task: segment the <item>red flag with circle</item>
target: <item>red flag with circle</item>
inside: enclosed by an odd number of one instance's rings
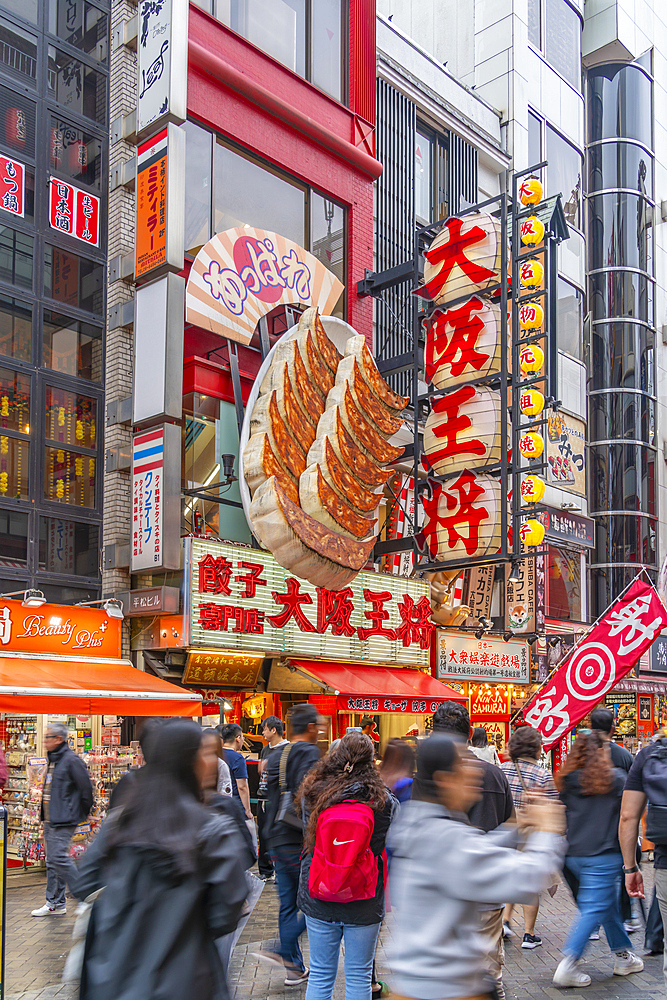
[[[638,579],[612,606],[538,693],[524,716],[526,722],[540,731],[543,738],[543,749],[548,750],[553,746],[582,719],[593,706],[626,675],[667,625],[667,611],[652,586]]]

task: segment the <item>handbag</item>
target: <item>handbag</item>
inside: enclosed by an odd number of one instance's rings
[[[286,776],[287,760],[293,744],[288,744],[283,750],[280,761],[279,770],[279,792],[280,796],[276,818],[276,822],[281,822],[299,830],[301,832],[303,828],[301,818],[297,816],[294,807],[292,791],[288,788]]]

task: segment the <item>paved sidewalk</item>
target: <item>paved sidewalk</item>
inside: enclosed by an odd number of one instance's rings
[[[593,978],[591,986],[581,990],[559,990],[552,987],[551,978],[560,957],[560,949],[575,910],[567,887],[561,884],[553,900],[545,894],[536,928],[545,944],[532,952],[520,948],[523,926],[521,910],[517,907],[513,922],[517,936],[507,943],[505,983],[508,1000],[627,1000],[663,1000],[665,993],[661,956],[644,958],[645,971],[625,978],[611,975],[612,963],[605,940],[590,943],[584,968]],[[43,903],[45,879],[39,874],[10,878],[8,887],[5,1000],[76,1000],[76,987],[63,985],[60,978],[71,940],[74,908],[70,902],[66,917],[32,918],[29,911]],[[275,886],[267,884],[255,911],[245,928],[233,957],[230,972],[230,992],[233,1000],[278,1000],[287,996],[299,1000],[305,998],[305,987],[285,988],[281,972],[258,964],[251,953],[277,934],[278,901]],[[333,1000],[344,1000],[344,981],[341,968]],[[643,930],[632,935],[635,950],[641,955],[643,951]],[[378,967],[381,978],[386,979],[382,940],[378,953]],[[652,883],[652,874],[648,866],[644,866],[647,883]],[[303,945],[307,962],[307,941],[304,935]],[[383,941],[391,931],[384,930]]]

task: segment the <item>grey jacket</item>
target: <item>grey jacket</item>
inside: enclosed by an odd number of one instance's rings
[[[553,834],[532,834],[521,852],[514,850],[519,841],[515,826],[504,826],[486,834],[453,816],[441,805],[413,800],[406,804],[389,832],[388,845],[393,853],[390,874],[391,899],[395,922],[387,950],[394,992],[421,1000],[473,997],[484,993],[485,956],[489,946],[479,932],[478,901],[493,902],[499,907],[507,902],[533,903],[535,895],[550,885],[554,871],[560,869],[566,848],[566,839]]]

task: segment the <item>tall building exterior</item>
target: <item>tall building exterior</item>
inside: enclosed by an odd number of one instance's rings
[[[0,505],[0,590],[5,593],[36,586],[55,604],[98,598],[101,584],[100,547],[102,531],[105,319],[107,234],[110,11],[104,0],[30,0],[22,4],[9,1],[0,10]]]

